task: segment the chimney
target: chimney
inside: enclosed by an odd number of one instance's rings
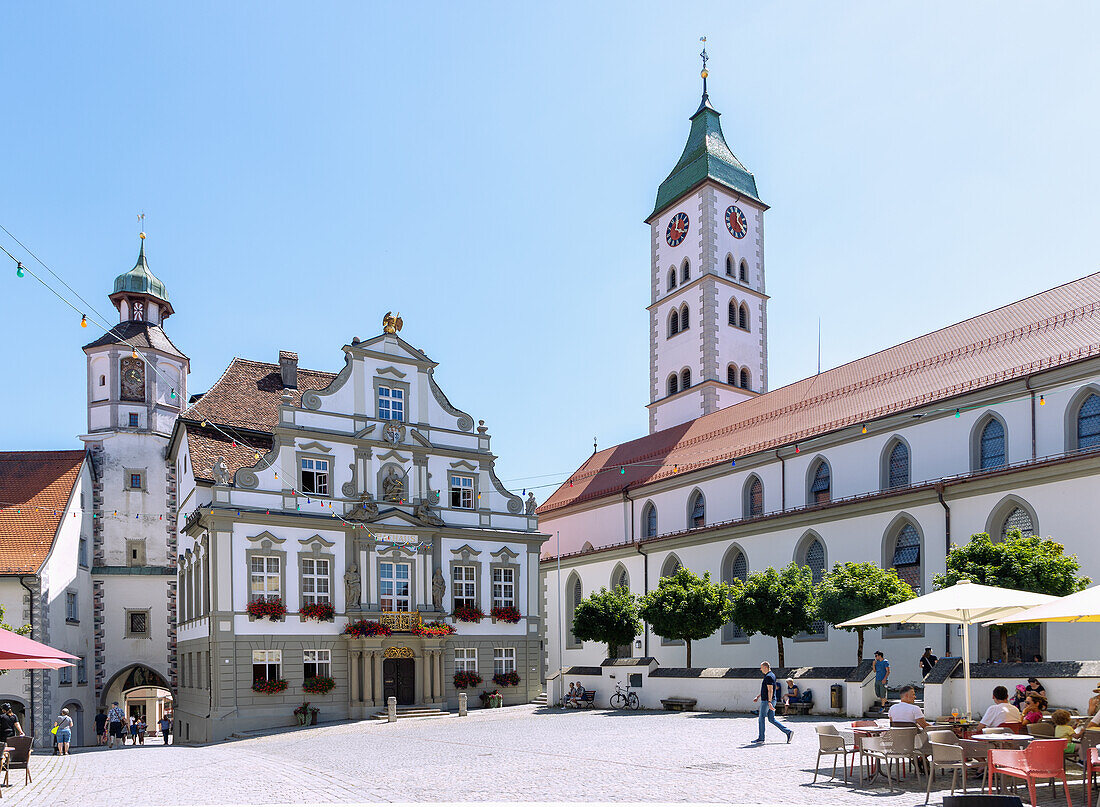
[[[289,389],[297,389],[297,372],[298,356],[296,352],[280,351],[279,356],[280,373],[283,387]]]

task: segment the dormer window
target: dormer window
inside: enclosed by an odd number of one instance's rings
[[[131,317],[132,321],[141,322],[145,321],[145,304],[141,301],[133,301],[132,306]]]

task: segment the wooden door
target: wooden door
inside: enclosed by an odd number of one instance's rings
[[[413,659],[385,659],[383,665],[383,693],[388,704],[388,697],[395,697],[398,705],[412,705],[415,701],[415,667]]]

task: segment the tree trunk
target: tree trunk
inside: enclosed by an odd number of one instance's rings
[[[1009,662],[1008,639],[1008,633],[1003,629],[999,630],[1000,638],[1000,649],[1001,655],[1000,660],[1005,663]]]
[[[685,640],[686,646],[686,667],[691,668],[691,640]]]
[[[783,636],[776,636],[778,652],[778,667],[785,667]]]
[[[864,628],[857,628],[856,630],[858,638],[857,651],[857,666],[862,662],[864,646]]]
[[[608,659],[616,659],[618,656],[618,648],[614,643],[609,642],[607,646],[608,648]]]

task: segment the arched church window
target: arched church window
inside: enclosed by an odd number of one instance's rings
[[[738,372],[736,366],[732,364],[730,364],[727,369],[727,383],[731,386],[737,386]]]
[[[1000,531],[1000,540],[1005,540],[1011,530],[1018,529],[1021,533],[1023,537],[1034,535],[1034,527],[1032,519],[1029,513],[1024,509],[1020,507],[1015,507],[1006,518]]]
[[[824,577],[826,560],[824,546],[819,539],[813,538],[804,549],[800,564],[809,567],[812,574],[812,580],[815,587],[821,584]],[[826,623],[822,620],[817,620],[812,623],[809,633],[813,635],[822,635],[826,633]]]
[[[132,304],[132,321],[141,322],[145,320],[145,307],[143,301],[134,301]]]
[[[681,283],[687,283],[690,279],[690,264],[689,260],[685,258],[682,265],[681,272]]]
[[[921,566],[920,537],[914,525],[907,522],[899,531],[895,540],[891,563],[892,567],[896,570],[899,579],[907,583],[919,594],[921,587]]]
[[[725,265],[726,275],[731,277],[734,275],[733,268],[733,260],[731,256],[727,254]]]
[[[746,260],[742,260],[739,267],[739,280],[743,282],[747,282],[748,278],[747,279],[748,272]]]
[[[678,391],[678,375],[674,373],[667,379],[667,387],[668,395],[675,395]]]
[[[677,284],[676,281],[676,271],[674,267],[673,267],[668,270],[667,283],[667,290],[671,291],[675,289]]]
[[[738,325],[741,329],[749,330],[749,316],[747,304],[743,303],[739,307]]]
[[[701,492],[695,494],[692,505],[689,523],[689,528],[695,528],[705,526],[705,501]]]
[[[572,629],[575,617],[576,608],[581,602],[583,598],[582,586],[579,577],[574,577],[569,604],[569,645],[572,647],[578,647],[582,646],[582,642],[573,634]]]
[[[681,377],[680,381],[681,389],[686,390],[691,387],[691,372],[689,368],[684,368],[681,373]]]
[[[746,389],[750,389],[750,376],[749,372],[746,368],[742,368],[740,372],[740,384],[741,388]]]
[[[732,326],[737,326],[738,320],[738,307],[735,299],[731,298],[728,305],[728,323]]]
[[[671,337],[677,334],[680,330],[679,319],[679,315],[678,311],[674,309],[671,313],[669,319],[668,332],[668,336]]]
[[[828,463],[824,460],[820,460],[815,468],[811,484],[809,500],[811,504],[826,503],[830,501],[831,497],[831,473]]]
[[[739,549],[733,548],[727,555],[722,565],[722,582],[732,584],[736,581],[745,582],[748,574],[746,557]],[[737,624],[731,621],[722,627],[722,641],[733,641],[746,639],[746,635]]]
[[[757,517],[763,514],[764,510],[764,491],[763,484],[760,478],[754,475],[750,479],[746,489],[744,510],[746,517]]]
[[[909,485],[910,481],[910,470],[909,451],[907,445],[899,440],[891,450],[888,456],[887,479],[888,490]]]
[[[979,441],[979,469],[983,470],[1001,467],[1006,464],[1005,433],[1003,424],[995,418],[991,418],[981,431]]]
[[[681,307],[680,314],[680,330],[683,331],[689,329],[689,310],[686,304]]]
[[[1091,448],[1100,445],[1100,396],[1092,394],[1082,403],[1077,415],[1077,449],[1083,449]]]
[[[643,537],[648,538],[652,538],[657,536],[658,522],[658,514],[655,506],[651,503],[645,507],[643,514]]]

